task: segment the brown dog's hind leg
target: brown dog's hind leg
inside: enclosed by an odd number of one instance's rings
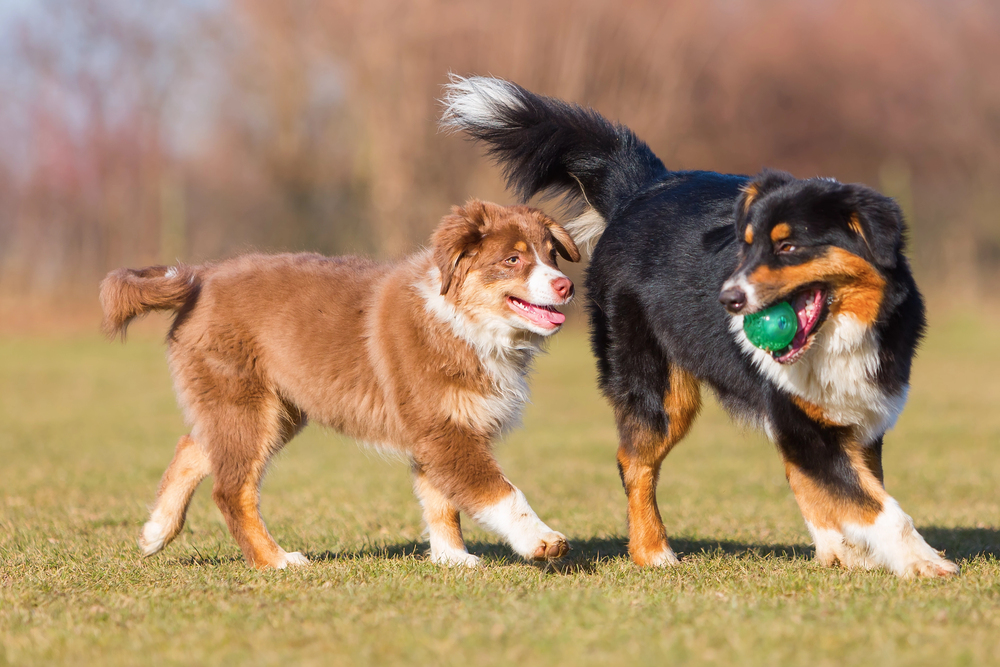
[[[259,511],[260,488],[269,460],[306,422],[302,413],[281,401],[278,397],[262,388],[257,391],[243,391],[240,403],[214,404],[210,418],[199,422],[199,438],[203,434],[209,450],[214,478],[212,497],[221,511],[231,533],[241,548],[248,563],[257,568],[282,568],[308,564],[306,557],[299,552],[289,553],[284,551],[269,534]]]
[[[636,564],[642,566],[661,566],[677,564],[678,559],[670,547],[656,500],[656,488],[662,461],[673,447],[687,432],[701,405],[699,382],[691,375],[676,366],[671,366],[669,374],[669,386],[665,391],[663,403],[667,418],[666,432],[639,423],[624,409],[616,407],[616,412],[620,441],[617,457],[620,474],[628,502],[629,553]]]
[[[199,484],[211,471],[210,460],[200,445],[188,435],[184,435],[178,441],[174,457],[163,475],[149,519],[144,526],[137,542],[144,556],[150,556],[160,551],[173,540],[183,527],[187,509],[193,494]]]

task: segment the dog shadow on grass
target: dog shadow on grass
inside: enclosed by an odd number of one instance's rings
[[[571,550],[564,559],[554,563],[535,563],[540,569],[555,574],[591,573],[615,560],[623,562],[628,560],[627,542],[624,537],[596,538],[571,539]],[[792,559],[812,556],[812,548],[805,545],[754,544],[730,541],[671,538],[671,547],[682,557],[697,554],[766,557]],[[330,551],[307,553],[311,561],[347,561],[356,560],[425,558],[428,551],[428,543],[411,541],[404,543],[337,552]],[[466,543],[469,552],[483,559],[486,564],[499,565],[524,563],[507,546],[497,543],[471,541]]]
[[[600,538],[572,539],[570,554],[557,563],[540,563],[537,567],[557,573],[592,572],[600,565],[618,559],[623,560],[628,558],[627,541],[623,538]],[[713,540],[697,540],[671,539],[671,545],[679,554],[710,553],[723,553],[732,555],[753,554],[763,557],[795,558],[813,554],[811,548],[804,545],[765,545]],[[410,542],[338,552],[330,551],[307,553],[311,561],[347,561],[354,560],[424,558],[429,550],[427,542]],[[486,564],[519,564],[523,562],[507,546],[497,543],[471,541],[466,543],[469,552],[483,559]]]
[[[682,537],[671,537],[671,548],[682,558],[699,555],[790,560],[797,559],[811,559],[816,551],[808,544],[777,544],[724,540],[687,539]],[[1000,558],[1000,530],[993,528],[962,527],[958,528],[926,527],[918,530],[931,545],[946,552],[947,557],[960,562],[980,557]],[[614,560],[628,560],[627,542],[624,537],[599,537],[576,539],[571,538],[571,552],[558,563],[541,563],[538,567],[554,574],[589,573]],[[312,561],[345,561],[356,560],[425,558],[428,550],[427,542],[410,541],[391,545],[366,547],[358,550],[311,552],[306,554]],[[472,541],[467,543],[468,550],[489,564],[521,563],[520,559],[506,546],[496,543]]]
[[[930,526],[917,529],[920,533],[931,546],[939,550],[945,551],[945,556],[953,560],[969,560],[979,557],[991,557],[995,559],[1000,559],[1000,528],[992,527],[952,527],[950,528]]]

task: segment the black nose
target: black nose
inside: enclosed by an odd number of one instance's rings
[[[746,305],[746,295],[744,291],[737,287],[734,287],[724,290],[720,293],[719,298],[720,303],[732,314],[738,314]]]

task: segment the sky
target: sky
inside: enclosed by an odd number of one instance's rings
[[[91,85],[98,89],[104,121],[111,125],[129,116],[137,105],[146,105],[149,112],[162,114],[163,141],[180,153],[194,151],[212,121],[211,114],[222,75],[205,52],[213,46],[189,36],[197,34],[196,21],[221,9],[217,0],[175,0],[165,3],[138,3],[127,0],[2,0],[0,8],[0,163],[17,176],[31,172],[34,120],[39,111],[60,116],[72,128],[86,127],[93,100],[88,101],[81,92]],[[26,46],[44,55],[50,76],[26,57]],[[134,58],[134,53],[145,50],[145,58]]]

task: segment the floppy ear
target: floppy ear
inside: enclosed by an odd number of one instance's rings
[[[432,236],[432,242],[434,249],[434,259],[441,273],[441,295],[447,294],[457,271],[460,261],[482,240],[485,221],[485,212],[482,202],[473,199],[463,207],[456,206],[452,207],[452,215],[444,216]]]
[[[848,223],[851,230],[862,238],[877,264],[890,269],[896,267],[898,254],[902,247],[904,224],[902,212],[895,201],[865,186],[851,184],[852,194],[850,201],[852,211]]]
[[[752,206],[767,193],[795,180],[792,175],[781,171],[766,169],[746,183],[740,188],[741,194],[737,201],[735,211],[736,229],[738,238],[742,239]]]
[[[546,222],[546,226],[552,234],[556,249],[559,254],[568,261],[575,262],[580,261],[581,257],[579,249],[566,229],[554,221],[550,221]]]

